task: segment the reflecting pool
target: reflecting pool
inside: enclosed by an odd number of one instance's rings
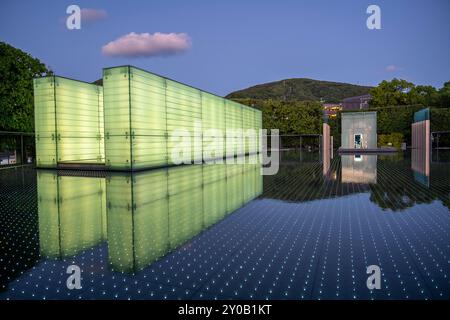
[[[0,170],[0,299],[450,299],[450,158],[442,150],[439,157],[431,157],[430,163],[423,163],[423,156],[408,153],[392,155],[347,155],[324,159],[319,154],[291,152],[282,152],[280,170],[276,175],[261,177],[259,166],[249,164],[184,166],[131,173],[37,170],[27,167]],[[368,290],[366,267],[377,264],[381,270],[381,289]],[[81,268],[81,289],[68,290],[66,284],[70,264]]]

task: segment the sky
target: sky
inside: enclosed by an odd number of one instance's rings
[[[102,78],[102,68],[120,65],[133,65],[219,95],[262,83],[291,78],[308,78],[374,86],[384,79],[401,78],[417,84],[428,84],[439,88],[450,79],[450,0],[390,1],[373,0],[369,1],[359,0],[323,1],[250,0],[136,1],[60,1],[42,0],[38,1],[0,0],[0,40],[31,54],[46,64],[58,75],[90,82]],[[69,16],[66,11],[71,4],[81,7],[81,29],[68,29],[65,22]],[[366,11],[371,4],[380,6],[381,29],[368,29],[366,22],[370,15]]]

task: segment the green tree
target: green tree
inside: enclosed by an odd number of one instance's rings
[[[409,104],[413,105],[418,104],[425,106],[438,106],[440,98],[439,97],[439,93],[434,87],[430,86],[417,85],[412,88],[408,93]]]
[[[410,104],[410,97],[409,92],[414,88],[414,84],[405,80],[399,79],[394,78],[393,80],[389,81],[384,80],[376,87],[370,90],[372,98],[370,102],[370,108],[376,108],[398,105],[405,105]]]
[[[3,42],[0,42],[0,130],[9,131],[21,131],[30,132],[34,130],[33,85],[33,78],[45,76],[53,73],[46,66],[37,59],[26,53]]]
[[[439,90],[438,94],[439,104],[442,107],[450,108],[450,81],[447,82],[445,82],[443,87]]]
[[[281,101],[277,100],[239,99],[232,99],[238,102],[244,104],[260,109],[262,111],[263,121],[263,127],[269,129],[273,128],[280,130],[280,134],[317,134],[321,132],[321,128],[323,113],[323,109],[321,103],[314,101]]]
[[[450,107],[450,82],[446,82],[442,88],[438,90],[432,86],[426,85],[415,85],[409,81],[394,78],[393,80],[389,81],[384,80],[376,87],[370,90],[372,97],[370,104],[370,108],[382,108],[390,106],[415,105],[438,107]]]

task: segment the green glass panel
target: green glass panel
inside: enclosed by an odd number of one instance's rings
[[[55,77],[55,95],[56,115],[58,162],[79,163],[93,163],[100,164],[104,163],[104,157],[102,147],[102,143],[103,135],[101,122],[103,121],[101,117],[103,108],[100,97],[103,91],[96,85],[59,77]]]
[[[166,96],[167,118],[167,132],[169,137],[173,136],[176,134],[187,138],[191,140],[191,159],[202,161],[202,150],[198,150],[198,152],[194,152],[194,139],[198,139],[199,143],[198,148],[202,149],[202,142],[201,138],[202,134],[202,116],[201,91],[174,81],[167,79],[166,82]],[[172,164],[171,157],[170,155],[174,152],[174,148],[178,146],[179,142],[169,139],[167,144],[168,148],[168,155],[169,163]]]
[[[55,98],[54,77],[47,77],[43,78],[34,79],[34,102],[35,124],[36,154],[36,163],[38,167],[56,167],[57,162],[56,137],[56,126],[55,103]]]
[[[161,167],[167,165],[166,155],[167,151],[167,142],[165,136],[148,136],[132,136],[132,143],[133,169],[149,168],[156,167]]]
[[[238,155],[245,151],[244,150],[240,150],[237,145],[241,141],[241,137],[238,130],[243,129],[242,110],[243,106],[233,101],[227,100],[226,103],[226,122],[226,156],[231,154]]]
[[[253,109],[254,113],[255,127],[254,127],[257,132],[257,151],[259,154],[262,150],[261,149],[261,134],[260,130],[262,129],[262,112],[259,110]]]
[[[167,164],[166,113],[166,80],[163,78],[136,68],[130,67],[130,96],[131,130],[133,138],[132,142],[132,154],[133,168],[143,168],[163,166]]]
[[[130,94],[129,67],[117,67],[115,68],[104,69],[103,74],[104,129],[105,131],[105,149],[106,167],[110,169],[131,169],[131,130],[130,126],[131,122],[130,113]]]
[[[203,151],[205,152],[203,158],[206,160],[218,158],[222,158],[224,155],[223,149],[225,146],[225,99],[215,96],[211,94],[202,92],[202,116],[203,138]],[[217,151],[218,153],[209,152],[210,147]]]

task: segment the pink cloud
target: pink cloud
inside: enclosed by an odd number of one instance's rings
[[[104,55],[116,57],[142,57],[165,56],[177,54],[187,51],[191,46],[191,41],[189,36],[185,33],[163,33],[157,32],[153,34],[147,33],[138,34],[138,33],[130,32],[132,33],[122,36],[115,40],[108,43],[102,47],[102,52]]]
[[[94,22],[102,20],[106,18],[107,17],[107,13],[106,11],[102,9],[83,8],[79,11],[81,11],[81,18],[83,22]]]
[[[386,65],[385,71],[390,72],[398,71],[400,69],[397,66],[393,65],[388,65],[387,67]]]

